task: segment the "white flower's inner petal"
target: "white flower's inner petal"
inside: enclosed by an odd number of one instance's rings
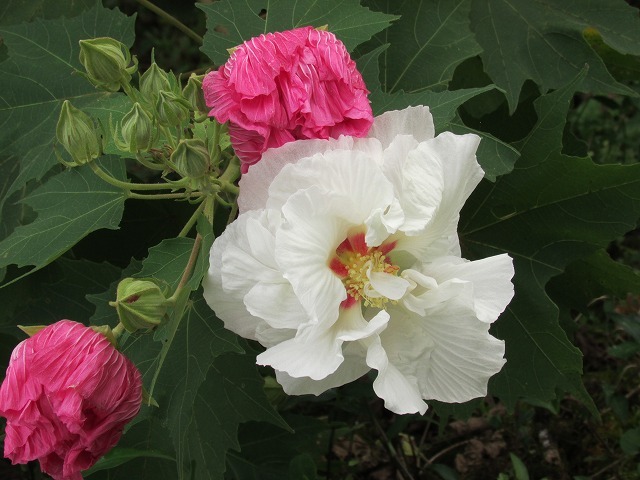
[[[372,267],[370,267],[367,273],[370,283],[371,290],[370,294],[375,292],[380,296],[385,297],[391,300],[398,300],[403,297],[409,287],[409,282],[406,280],[395,275],[383,272],[372,271]]]
[[[513,285],[511,281],[514,274],[513,262],[507,254],[504,254],[474,261],[467,261],[458,257],[442,257],[426,266],[424,271],[441,283],[454,279],[467,282],[473,285],[473,301],[476,314],[479,320],[489,323],[494,322],[504,310],[514,295]]]

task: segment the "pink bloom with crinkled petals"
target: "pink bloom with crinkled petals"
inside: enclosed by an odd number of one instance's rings
[[[0,389],[0,415],[7,419],[4,455],[16,464],[38,459],[42,469],[56,480],[82,480],[81,471],[89,468],[119,441],[124,427],[138,413],[142,398],[142,385],[140,373],[130,360],[116,350],[105,336],[79,323],[68,320],[60,320],[20,343],[13,351],[5,379]]]
[[[246,173],[250,165],[258,162],[264,151],[298,139],[318,139],[336,138],[340,135],[361,137],[367,134],[373,121],[372,111],[367,97],[368,91],[361,76],[343,44],[331,32],[315,29],[309,26],[283,32],[271,33],[253,38],[239,46],[220,70],[209,73],[202,82],[207,105],[211,108],[210,115],[220,122],[229,122],[229,132],[234,149],[241,161],[242,172]]]

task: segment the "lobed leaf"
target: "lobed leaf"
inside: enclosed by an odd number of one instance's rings
[[[640,55],[640,19],[633,7],[620,0],[473,0],[471,10],[471,28],[483,50],[481,54],[486,70],[496,84],[505,91],[511,114],[515,111],[522,86],[526,79],[531,79],[546,91],[564,86],[582,70],[585,65],[589,65],[589,72],[581,87],[585,91],[598,94],[613,93],[636,96],[633,90],[617,81],[611,76],[602,60],[584,37],[586,29],[595,29],[600,33],[606,44],[624,54]]]
[[[222,0],[211,4],[196,4],[207,16],[207,32],[204,37],[202,51],[217,65],[223,65],[229,57],[228,49],[234,48],[253,37],[270,32],[282,31],[310,25],[316,27],[328,25],[328,29],[344,43],[349,52],[359,44],[370,39],[373,35],[389,26],[398,16],[372,11],[360,5],[359,0],[337,0],[330,3],[313,0],[246,0],[240,1]]]
[[[392,26],[376,36],[368,46],[391,45],[380,58],[382,90],[386,92],[404,91],[414,93],[426,90],[441,90],[445,88],[452,77],[456,67],[466,59],[477,55],[482,51],[469,27],[469,13],[472,0],[461,0],[453,2],[448,0],[422,0],[418,2],[411,0],[396,2],[388,0],[369,0],[364,3],[374,9],[402,16]]]

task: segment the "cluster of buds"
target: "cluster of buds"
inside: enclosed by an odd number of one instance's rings
[[[177,76],[160,68],[152,57],[151,67],[140,74],[137,88],[131,84],[132,76],[138,69],[137,59],[130,54],[127,46],[112,38],[98,38],[80,41],[80,60],[87,73],[81,73],[97,88],[111,92],[122,90],[131,99],[132,105],[129,111],[118,121],[109,125],[109,132],[115,146],[118,150],[131,156],[147,167],[163,171],[165,178],[174,171],[185,180],[171,180],[177,187],[212,192],[210,176],[218,170],[212,164],[220,159],[220,134],[213,138],[211,131],[222,132],[220,125],[209,122],[200,129],[201,133],[208,129],[209,133],[192,139],[193,126],[207,119],[207,109],[202,88],[203,75],[191,74],[183,88]],[[88,115],[65,101],[58,122],[58,141],[71,156],[72,161],[60,160],[66,165],[72,167],[88,163],[103,154],[105,134]]]

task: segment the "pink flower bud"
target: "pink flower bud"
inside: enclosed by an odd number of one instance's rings
[[[81,471],[90,467],[117,443],[125,425],[139,412],[142,396],[141,374],[129,359],[116,350],[106,337],[79,323],[68,320],[62,320],[45,328],[18,345],[13,351],[5,379],[0,389],[0,415],[7,419],[4,455],[15,464],[39,459],[42,470],[57,480],[82,480]]]
[[[209,73],[203,80],[203,88],[207,105],[211,108],[210,115],[221,123],[229,121],[229,132],[234,149],[242,163],[242,172],[246,173],[250,165],[258,161],[265,150],[299,139],[318,139],[336,138],[341,134],[361,137],[367,134],[373,120],[371,107],[367,98],[368,91],[361,76],[343,44],[331,32],[305,27],[283,32],[271,33],[253,38],[236,48],[227,62],[217,71]]]

